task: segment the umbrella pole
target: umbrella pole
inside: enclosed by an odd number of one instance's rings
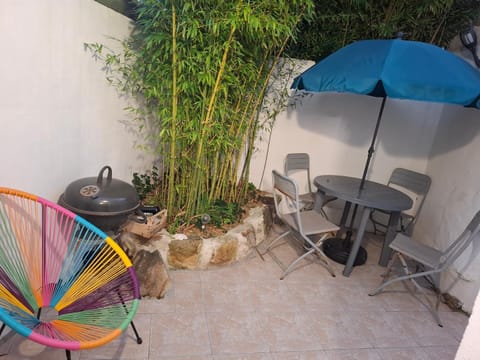
[[[355,204],[353,212],[350,221],[350,225],[343,240],[339,238],[332,238],[328,239],[324,242],[323,249],[326,255],[333,260],[346,265],[350,252],[352,243],[351,240],[353,226],[358,208],[358,204]],[[360,185],[359,192],[364,188],[364,185],[371,158],[375,150],[374,147],[386,100],[386,96],[383,97],[374,132],[370,147],[368,151],[368,155]],[[364,248],[360,247],[356,258],[354,262],[354,266],[364,264],[367,258],[367,254]]]
[[[368,171],[371,158],[375,150],[375,144],[379,127],[382,117],[385,104],[386,100],[386,96],[384,97],[383,97],[381,105],[376,124],[373,136],[370,147],[368,151],[368,153],[367,158],[362,177],[360,186],[360,190],[364,188],[364,184],[366,179],[366,176]],[[354,213],[356,213],[356,209],[355,207]],[[353,217],[354,218],[355,214]]]

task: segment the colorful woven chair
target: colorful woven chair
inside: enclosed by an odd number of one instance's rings
[[[143,343],[132,321],[137,309],[140,296],[137,279],[130,260],[116,243],[100,230],[75,214],[49,201],[27,193],[6,188],[0,188],[0,320],[3,324],[0,329],[0,336],[6,326],[34,341],[47,346],[66,350],[67,359],[70,359],[70,351],[98,347],[116,338],[131,324],[138,343]]]

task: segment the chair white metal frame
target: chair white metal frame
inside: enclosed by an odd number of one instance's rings
[[[262,254],[269,252],[277,263],[282,268],[283,272],[280,278],[282,281],[287,274],[291,272],[298,263],[303,259],[312,254],[316,255],[332,276],[336,276],[321,248],[321,244],[328,236],[340,228],[326,219],[319,213],[314,210],[305,210],[301,211],[301,202],[297,184],[295,180],[281,174],[274,170],[272,172],[274,192],[273,196],[277,215],[287,227],[288,229],[273,240],[267,248]],[[280,245],[279,240],[291,234],[294,235],[293,238],[299,241],[304,251],[299,257],[295,259],[286,267],[271,251],[274,247]],[[313,235],[320,235],[319,239],[313,239]]]
[[[429,190],[431,183],[431,178],[427,175],[403,168],[396,168],[393,171],[387,185],[404,193],[412,199],[413,203],[412,207],[408,210],[402,212],[400,219],[400,227],[398,231],[406,234],[411,235],[419,213],[423,205],[426,196]],[[388,217],[389,213],[378,209],[371,212],[370,219],[374,228],[374,233],[385,233],[388,226]]]
[[[403,282],[407,290],[430,311],[439,326],[442,326],[438,313],[438,309],[441,293],[439,289],[439,275],[444,271],[475,241],[479,242],[480,222],[480,211],[475,215],[466,228],[459,236],[444,252],[416,241],[402,233],[398,233],[390,246],[395,251],[385,273],[382,275],[384,278],[380,285],[369,294],[373,296],[383,291],[385,287],[399,281]],[[435,303],[429,298],[425,288],[420,285],[417,280],[427,277],[429,283],[434,285],[434,290],[436,294],[436,301]],[[403,274],[395,274],[390,278],[397,260],[400,262]],[[412,271],[412,266],[409,266],[408,260],[413,260],[416,265],[416,271]],[[413,289],[407,285],[409,282],[413,284]]]
[[[310,159],[308,153],[290,153],[286,155],[284,163],[284,174],[290,177],[292,173],[300,171],[304,172],[306,176],[306,180],[308,187],[308,192],[300,194],[299,196],[302,206],[301,210],[311,210],[314,208],[322,214],[326,218],[328,217],[322,208],[325,204],[336,199],[335,197],[324,195],[326,194],[319,194],[315,191],[312,191],[310,171]]]

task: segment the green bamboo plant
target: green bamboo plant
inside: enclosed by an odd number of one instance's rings
[[[168,209],[171,223],[186,222],[205,211],[215,200],[242,203],[247,195],[250,159],[254,150],[257,133],[268,122],[258,119],[272,73],[288,41],[296,36],[297,23],[312,15],[314,8],[312,0],[240,0],[232,1],[210,0],[144,0],[138,4],[134,31],[130,39],[123,42],[123,52],[117,53],[111,52],[100,44],[86,44],[105,63],[109,79],[118,89],[135,97],[138,104],[130,109],[136,113],[140,128],[149,129],[145,135],[156,143],[156,151],[162,158],[160,203]]]

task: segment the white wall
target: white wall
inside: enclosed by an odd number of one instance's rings
[[[324,93],[311,95],[302,99],[296,108],[283,113],[279,116],[273,129],[265,174],[271,175],[271,169],[283,169],[284,155],[289,152],[309,152],[311,159],[312,174],[324,174],[329,173],[356,176],[362,175],[375,124],[381,103],[381,99],[361,95]],[[378,142],[368,175],[369,179],[376,181],[386,181],[395,167],[401,166],[420,171],[425,171],[438,117],[442,106],[437,104],[419,103],[388,99],[385,108],[378,136]],[[260,185],[260,177],[265,155],[264,151],[266,145],[266,137],[264,142],[258,144],[259,148],[255,155],[255,163],[252,167],[252,182],[266,189],[271,187],[271,177],[265,175]]]
[[[130,117],[123,109],[127,104],[106,81],[101,62],[95,62],[90,53],[83,48],[86,41],[117,45],[107,37],[126,38],[130,32],[129,19],[91,0],[71,0],[67,1],[45,0],[34,1],[24,0],[9,1],[1,0],[0,23],[0,38],[2,46],[0,73],[0,119],[1,123],[0,152],[1,165],[0,176],[0,186],[12,187],[36,194],[55,201],[71,181],[84,177],[96,176],[102,166],[108,164],[112,166],[114,177],[130,182],[134,171],[141,171],[152,166],[151,156],[135,149],[138,138],[130,124]]]
[[[480,208],[480,185],[479,180],[480,170],[477,164],[480,160],[480,111],[453,106],[446,106],[439,122],[437,133],[426,172],[432,177],[432,185],[417,225],[417,234],[423,242],[444,250],[462,231],[466,225]],[[470,249],[450,268],[447,276],[442,277],[442,287],[450,293],[464,302],[464,309],[471,312],[476,295],[480,286],[480,279],[478,275],[480,270],[480,256],[467,266],[474,249]]]

